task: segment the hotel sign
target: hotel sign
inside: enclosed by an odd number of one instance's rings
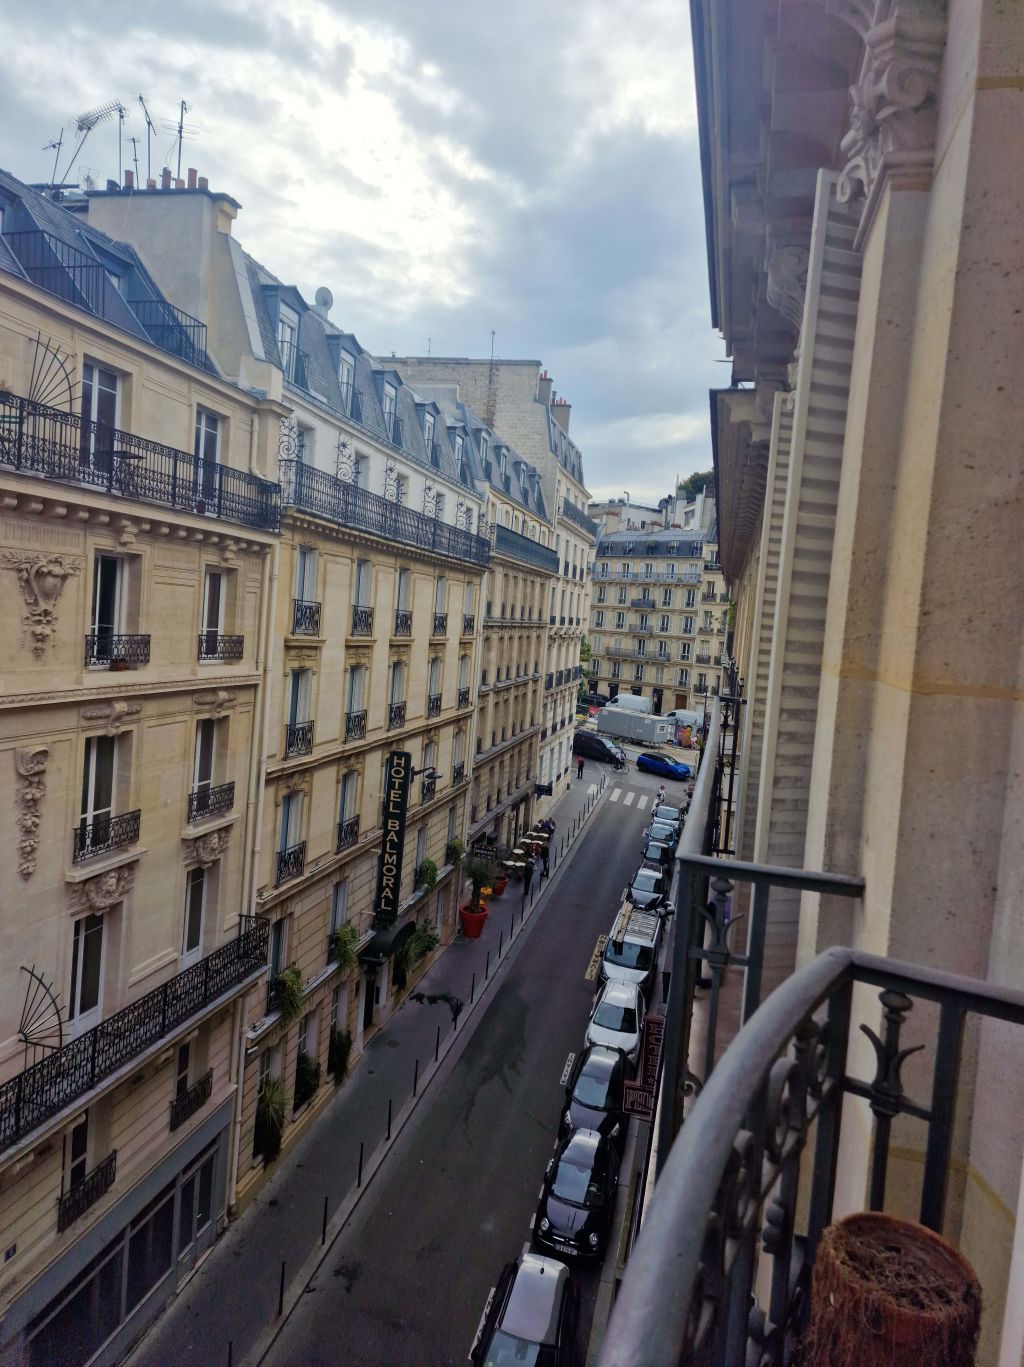
[[[388,753],[385,769],[382,811],[382,825],[383,837],[379,861],[374,923],[378,929],[387,929],[395,923],[399,910],[403,853],[409,792],[412,772],[412,755],[408,752],[397,751]]]

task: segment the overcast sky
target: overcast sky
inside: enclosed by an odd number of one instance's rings
[[[49,179],[54,154],[40,149],[62,129],[74,147],[73,116],[118,97],[129,111],[124,136],[140,138],[140,169],[145,176],[145,125],[137,97],[141,91],[159,128],[151,149],[155,176],[170,154],[179,98],[190,102],[184,161],[243,204],[234,232],[248,250],[310,300],[321,283],[334,292],[332,318],[376,354],[432,354],[487,356],[493,328],[497,356],[540,359],[573,407],[571,432],[581,447],[588,486],[597,495],[655,499],[670,490],[673,477],[711,466],[707,389],[729,381],[721,343],[710,327],[688,9],[680,0],[294,0],[262,13],[248,0],[33,1],[0,12],[0,49],[11,55],[0,90],[1,165],[26,180]],[[78,163],[103,180],[118,173],[116,119],[93,132]]]

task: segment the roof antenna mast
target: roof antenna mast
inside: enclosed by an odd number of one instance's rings
[[[138,147],[138,143],[139,139],[135,136],[130,136],[128,140],[132,147],[133,151],[133,157],[135,173],[136,188],[142,188],[139,182]]]
[[[127,116],[127,111],[120,101],[116,101],[116,111],[118,115],[118,182],[119,188],[123,183],[123,132],[124,122]]]
[[[59,157],[63,142],[63,126],[58,139],[52,140],[45,145],[42,150],[55,150],[55,157],[53,170],[51,178],[51,189],[56,188],[56,180]]]
[[[90,132],[99,124],[106,121],[121,107],[119,101],[114,100],[97,108],[77,116],[75,120],[76,129],[80,137],[70,161],[63,175],[62,180],[66,180]]]
[[[138,96],[138,101],[142,108],[144,113],[146,123],[147,161],[147,182],[152,179],[151,160],[151,135],[155,130],[155,126],[152,120],[143,96],[140,92]]]

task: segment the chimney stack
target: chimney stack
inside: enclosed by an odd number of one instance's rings
[[[209,183],[208,178],[204,176],[200,176],[197,181],[198,189],[205,191],[209,191]]]
[[[160,188],[166,191],[171,189],[172,174],[169,168],[164,167],[161,172],[161,177]]]
[[[552,413],[555,420],[568,436],[571,407],[571,405],[563,398],[556,398],[552,404]]]
[[[544,404],[550,404],[552,396],[552,382],[545,369],[541,374],[538,380],[538,386],[537,397],[538,401]]]
[[[134,190],[134,173],[131,169],[126,169],[124,175],[124,188],[127,190]]]
[[[146,189],[151,190],[155,190],[157,187],[157,183],[155,178],[149,177],[146,182]]]
[[[107,178],[105,187],[107,192],[116,192],[119,188],[117,182],[111,178]]]
[[[187,188],[194,191],[197,187],[197,172],[196,168],[189,167],[187,171]]]
[[[185,188],[185,181],[179,177],[174,179],[173,183],[175,190],[181,190]]]

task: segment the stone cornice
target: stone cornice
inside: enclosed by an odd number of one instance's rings
[[[118,698],[133,698],[181,693],[207,694],[214,684],[222,691],[230,690],[233,694],[242,689],[253,689],[259,684],[260,675],[252,674],[209,677],[206,673],[201,677],[183,680],[114,685],[105,683],[94,687],[83,686],[52,690],[47,692],[9,693],[0,696],[0,710],[14,710],[31,705],[48,706],[70,703],[103,702]],[[210,706],[204,697],[199,706]]]

